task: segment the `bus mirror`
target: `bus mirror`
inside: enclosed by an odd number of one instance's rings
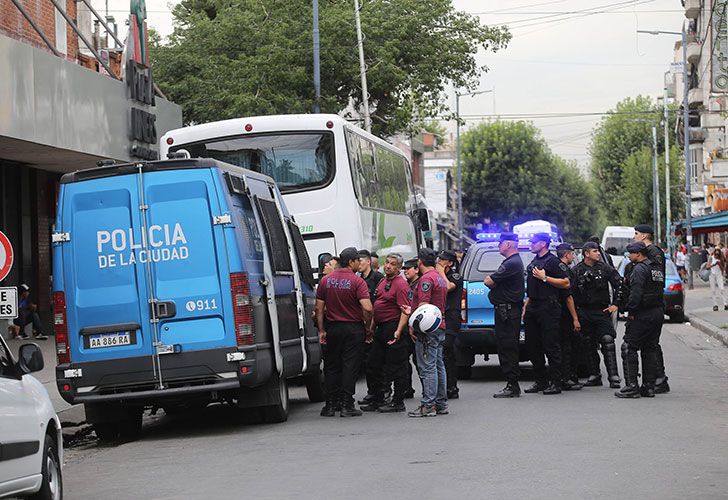
[[[413,216],[419,227],[423,231],[430,231],[430,227],[429,216],[427,209],[422,208],[413,210]]]

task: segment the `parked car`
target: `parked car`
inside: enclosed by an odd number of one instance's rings
[[[62,500],[62,475],[61,468],[63,453],[61,426],[46,389],[31,373],[42,370],[44,365],[42,353],[38,345],[31,343],[21,345],[17,362],[4,338],[0,334],[0,497],[15,496],[28,496],[33,499],[52,500]]]
[[[666,310],[665,314],[669,317],[670,321],[677,322],[685,322],[685,314],[684,310],[685,300],[684,289],[682,280],[678,273],[675,265],[668,254],[666,254],[666,271],[664,291],[664,297],[666,306]],[[621,262],[618,268],[620,275],[624,276],[624,271],[629,259],[625,257]]]
[[[101,440],[136,437],[140,431],[144,408],[160,407],[170,414],[188,406],[204,406],[213,401],[225,401],[256,412],[267,422],[285,422],[289,411],[288,379],[305,377],[310,400],[323,400],[320,371],[321,349],[312,317],[315,299],[311,266],[298,226],[289,214],[274,180],[264,175],[212,159],[181,159],[113,165],[63,175],[54,238],[53,298],[58,359],[56,374],[59,393],[70,404],[84,403],[87,417]]]

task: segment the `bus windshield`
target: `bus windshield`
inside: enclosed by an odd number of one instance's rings
[[[169,150],[174,151],[185,149],[190,153],[191,157],[212,158],[264,174],[273,178],[282,192],[301,191],[326,186],[334,177],[334,138],[332,132],[316,133],[301,132],[297,133],[246,135],[180,145]]]

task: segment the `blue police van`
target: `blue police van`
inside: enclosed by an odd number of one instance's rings
[[[168,413],[221,400],[248,409],[267,422],[285,422],[289,410],[288,381],[294,377],[304,377],[311,401],[323,400],[320,372],[321,348],[313,322],[314,280],[302,237],[272,178],[211,159],[180,159],[112,165],[65,174],[61,181],[53,240],[53,303],[58,362],[56,371],[58,391],[69,404],[84,403],[87,417],[100,440],[115,440],[119,435],[133,437],[139,433],[145,408],[162,408]]]

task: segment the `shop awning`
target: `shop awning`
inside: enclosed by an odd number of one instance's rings
[[[693,218],[692,221],[692,233],[695,235],[716,232],[728,232],[728,210],[716,213]],[[676,228],[676,232],[685,233],[685,220],[681,220]]]

